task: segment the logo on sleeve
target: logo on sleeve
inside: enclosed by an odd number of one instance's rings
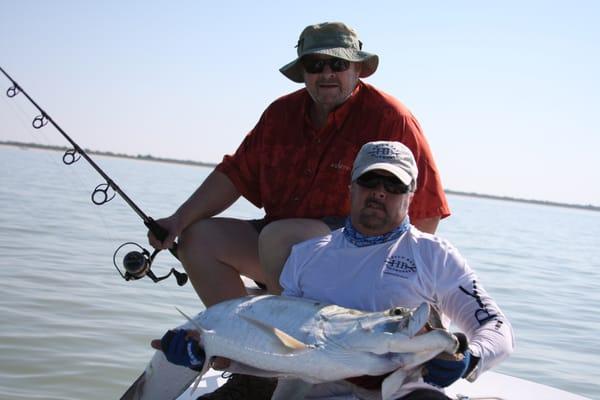
[[[472,282],[472,290],[470,291],[461,286],[458,287],[462,292],[471,297],[476,301],[479,307],[475,312],[474,317],[478,322],[480,326],[492,320],[497,320],[496,329],[499,329],[503,323],[502,319],[501,319],[496,310],[489,306],[485,304],[480,296],[479,291],[477,287],[477,283],[474,279]]]
[[[414,260],[403,256],[390,256],[385,260],[384,265],[384,269],[383,273],[387,275],[397,276],[403,279],[408,279],[410,275],[416,273],[417,269]]]

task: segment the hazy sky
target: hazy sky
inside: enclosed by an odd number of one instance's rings
[[[400,99],[411,109],[423,126],[447,189],[574,203],[600,205],[600,33],[600,2],[594,1],[391,1],[377,2],[303,1],[297,2],[267,1],[58,1],[0,0],[0,64],[82,147],[123,153],[217,162],[227,153],[233,152],[268,104],[281,95],[302,87],[279,74],[278,68],[295,58],[295,45],[301,30],[310,23],[339,20],[356,28],[366,50],[380,55],[379,71],[365,80]],[[17,100],[0,96],[0,139],[64,145],[65,141],[51,127],[36,132],[29,126],[35,110],[21,97]],[[9,87],[8,80],[0,75],[0,95]]]

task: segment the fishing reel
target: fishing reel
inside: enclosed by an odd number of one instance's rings
[[[113,256],[113,264],[119,273],[125,281],[133,280],[137,280],[147,276],[156,283],[165,279],[172,275],[174,276],[179,286],[184,286],[187,282],[188,278],[187,274],[176,271],[175,268],[171,268],[170,272],[163,276],[157,277],[151,269],[154,259],[160,250],[155,250],[152,254],[135,242],[126,242],[117,248]],[[122,265],[125,270],[124,272],[117,266],[117,255],[121,249],[127,246],[136,246],[140,251],[128,251],[123,258]]]

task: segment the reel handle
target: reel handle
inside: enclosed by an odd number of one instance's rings
[[[173,268],[172,267],[172,272],[174,276],[176,279],[177,283],[179,286],[183,286],[187,283],[188,279],[188,275],[185,273],[179,272]]]
[[[183,286],[187,283],[188,279],[188,278],[187,274],[179,272],[172,268],[169,273],[161,277],[157,277],[149,268],[146,273],[146,274],[153,282],[157,283],[167,278],[173,274],[179,286]]]

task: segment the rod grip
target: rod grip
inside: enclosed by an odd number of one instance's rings
[[[148,221],[143,222],[153,234],[162,242],[167,238],[169,232],[161,226],[154,220],[150,217],[148,217]],[[177,253],[177,249],[178,247],[175,241],[170,249],[169,247],[169,251],[175,258],[179,259]]]
[[[147,221],[143,222],[148,228],[161,242],[165,240],[166,239],[168,235],[168,231],[159,225],[156,221],[149,217]]]

